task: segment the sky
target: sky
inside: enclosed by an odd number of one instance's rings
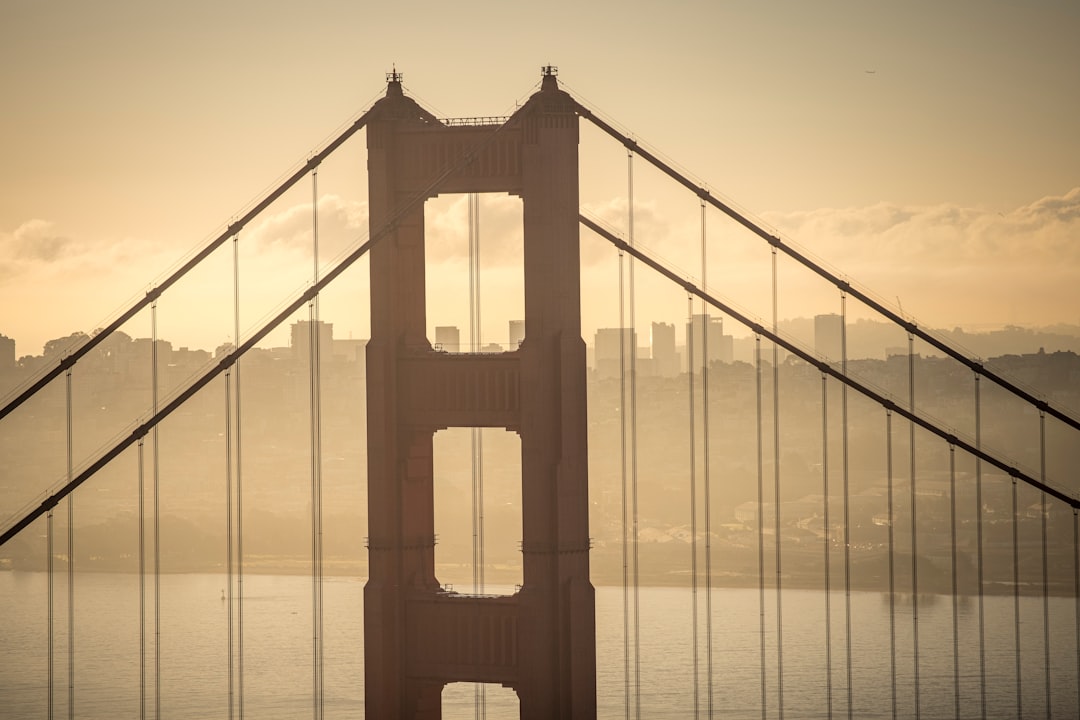
[[[563,88],[759,221],[927,326],[978,328],[1080,321],[1080,5],[1065,2],[611,2],[519,4],[474,0],[448,5],[418,0],[393,3],[237,1],[169,3],[5,0],[0,14],[0,333],[16,339],[18,355],[39,354],[46,340],[102,326],[384,92],[387,71],[403,72],[405,91],[440,117],[506,115],[538,87],[541,65],[556,64]],[[352,141],[320,171],[317,189],[303,182],[242,234],[240,334],[310,280],[312,195],[318,194],[321,264],[362,237],[366,229],[363,139]],[[700,277],[701,216],[695,200],[637,161],[633,166],[635,240],[694,277]],[[484,197],[481,213],[483,340],[503,340],[507,320],[520,316],[520,204],[511,197]],[[207,269],[159,303],[158,334],[178,344],[210,349],[233,338],[231,253],[224,252]],[[768,250],[713,210],[705,216],[709,288],[762,318],[770,313]],[[465,199],[446,197],[428,203],[429,323],[466,325]],[[624,232],[629,225],[627,159],[620,145],[582,127],[582,206]],[[618,324],[616,255],[583,229],[583,335]],[[327,294],[320,311],[339,337],[366,336],[366,265],[360,265]],[[836,294],[781,263],[779,298],[782,318],[838,311]],[[688,312],[685,297],[637,269],[636,321],[644,334],[650,321],[683,322]],[[150,334],[146,313],[124,330],[135,337]]]

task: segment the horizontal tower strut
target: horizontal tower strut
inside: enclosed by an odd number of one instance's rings
[[[1047,400],[1038,398],[984,366],[982,362],[971,358],[918,327],[916,323],[907,320],[813,261],[730,206],[713,196],[709,190],[695,183],[685,176],[598,117],[588,108],[578,103],[578,113],[629,149],[642,157],[680,184],[690,190],[705,202],[716,208],[773,246],[831,283],[840,290],[850,294],[907,331],[963,364],[976,373],[989,379],[1010,392],[1075,429],[1080,431],[1080,421],[1059,408],[1052,406]]]
[[[682,278],[659,262],[644,254],[638,246],[632,246],[591,219],[581,215],[579,219],[582,224],[616,246],[619,250],[630,254],[687,291],[699,297],[752,330],[817,368],[821,372],[831,376],[889,410],[916,424],[950,443],[987,462],[1019,480],[1065,503],[1073,508],[1080,508],[1080,499],[1035,478],[941,428],[934,423],[901,406],[783,338],[721,301],[715,298],[688,280]]]
[[[52,508],[126,449],[135,443],[197,392],[225,370],[235,364],[239,358],[293,313],[300,309],[367,252],[378,241],[395,230],[400,221],[439,189],[449,177],[472,161],[478,152],[492,142],[511,121],[494,128],[481,145],[468,149],[426,186],[397,208],[387,222],[366,241],[342,259],[317,282],[303,292],[276,315],[180,393],[160,410],[92,462],[79,474],[0,534],[0,547],[36,519]],[[304,173],[313,168],[331,151],[347,139],[347,135],[342,135],[325,150],[306,164]],[[366,114],[350,129],[355,133],[367,119]],[[229,232],[221,237],[221,242],[235,234]],[[259,207],[264,207],[270,200],[269,196]],[[249,212],[244,219],[244,223],[251,219]],[[204,257],[209,251],[203,251],[198,258]]]
[[[162,282],[153,288],[102,330],[89,338],[87,342],[62,358],[60,362],[0,409],[0,419],[11,413],[50,382],[64,372],[140,311],[158,298],[161,294],[204,260],[229,239],[234,236],[253,219],[317,166],[353,135],[366,125],[370,114],[370,109],[333,140],[320,152],[310,157],[306,163],[275,188],[240,218],[228,226],[225,230]]]

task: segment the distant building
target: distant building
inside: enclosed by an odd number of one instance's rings
[[[455,353],[460,352],[460,331],[458,327],[454,326],[437,326],[435,329],[435,340],[436,350]]]
[[[662,377],[673,377],[679,374],[679,358],[676,351],[675,336],[675,324],[661,323],[652,322],[651,327],[651,345],[652,369],[655,375]]]
[[[0,370],[10,369],[14,367],[16,359],[15,352],[15,340],[0,334]]]
[[[311,321],[301,320],[291,324],[290,345],[294,360],[305,360],[310,356],[311,348]],[[320,321],[315,321],[320,353],[325,355],[324,361],[333,355],[333,324]]]
[[[843,348],[842,349],[843,318],[837,314],[822,314],[814,316],[814,346],[817,354],[837,363],[842,360]]]
[[[904,346],[887,346],[885,349],[885,356],[886,360],[895,357],[902,357],[907,358],[909,351],[908,347]]]
[[[335,359],[351,363],[361,362],[365,360],[365,351],[368,340],[364,339],[335,339],[333,342],[333,355]]]
[[[525,325],[524,320],[509,320],[509,336],[510,350],[516,350],[525,337]]]
[[[150,368],[153,360],[153,351],[156,344],[157,350],[157,362],[159,367],[168,366],[172,361],[172,342],[165,340],[153,340],[149,338],[134,338],[131,343],[131,363],[136,367]]]
[[[636,337],[634,331],[630,328],[601,328],[596,331],[594,343],[595,361],[595,369],[598,377],[602,378],[619,377],[621,368],[629,372],[632,353],[636,345]]]
[[[716,362],[731,363],[733,359],[734,341],[732,335],[725,335],[723,331],[723,318],[700,314],[692,316],[686,327],[687,339],[691,368],[698,369],[703,366],[703,347],[706,353],[710,365]]]

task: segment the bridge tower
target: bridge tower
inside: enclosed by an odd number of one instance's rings
[[[368,718],[441,718],[441,689],[450,682],[492,682],[516,690],[523,719],[596,717],[595,604],[589,571],[585,349],[580,330],[578,123],[575,102],[559,88],[553,68],[546,68],[541,88],[506,122],[442,123],[402,92],[400,75],[390,74],[386,95],[374,107],[367,126],[371,234],[392,223],[393,230],[371,248],[371,338],[367,347],[369,576],[365,591],[365,686]],[[525,338],[517,350],[489,355],[436,353],[426,337],[424,223],[422,202],[402,216],[397,209],[421,194],[507,191],[523,200],[525,309]],[[507,428],[521,438],[523,586],[510,597],[475,597],[442,590],[435,572],[433,433],[450,426]]]

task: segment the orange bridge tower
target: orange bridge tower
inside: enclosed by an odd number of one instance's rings
[[[518,692],[522,719],[596,718],[595,605],[589,562],[585,349],[580,328],[578,121],[575,102],[559,88],[553,68],[545,68],[542,86],[505,124],[481,121],[459,124],[441,122],[402,92],[400,74],[388,75],[387,95],[374,106],[367,128],[371,236],[389,224],[392,230],[371,248],[371,338],[367,347],[369,579],[365,588],[365,691],[368,718],[441,718],[441,689],[449,682],[497,682]],[[424,214],[419,196],[470,192],[508,192],[523,200],[525,339],[515,351],[484,355],[435,352],[426,336]],[[437,430],[449,427],[503,427],[519,433],[521,444],[523,586],[512,596],[470,596],[443,590],[435,572],[433,435]]]

